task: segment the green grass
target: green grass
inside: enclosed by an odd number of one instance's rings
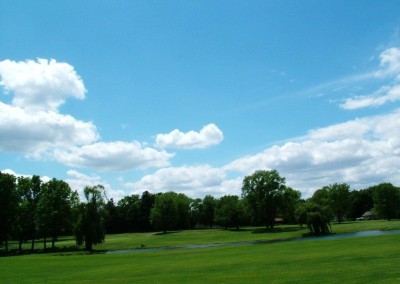
[[[262,245],[251,245],[236,247],[224,247],[190,250],[183,250],[149,252],[115,255],[102,254],[84,255],[62,255],[58,254],[32,255],[0,258],[0,283],[57,283],[61,282],[72,283],[189,283],[329,283],[375,283],[379,282],[394,283],[400,281],[400,271],[397,266],[400,261],[400,235],[394,235],[384,236],[348,239],[299,242]]]
[[[82,251],[62,252],[4,257],[0,257],[0,283],[123,283],[278,283],[393,283],[400,282],[400,234],[348,239],[277,243],[257,245],[227,246],[197,249],[180,249],[164,251],[142,251],[126,254],[88,254]],[[297,237],[308,231],[294,226],[280,226],[272,233],[260,228],[247,228],[237,231],[215,229],[209,230],[194,230],[174,232],[165,235],[152,233],[108,235],[104,244],[95,247],[97,251],[134,248],[144,244],[148,247],[171,246],[180,246],[194,244],[219,243],[258,240],[267,240]],[[400,221],[365,221],[335,224],[331,227],[335,233],[346,233],[358,231],[400,229]],[[73,238],[63,238],[57,245],[68,247],[74,245]]]

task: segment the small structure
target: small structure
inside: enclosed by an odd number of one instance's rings
[[[359,218],[356,219],[361,220],[371,220],[375,219],[375,216],[373,212],[371,211],[367,211]]]

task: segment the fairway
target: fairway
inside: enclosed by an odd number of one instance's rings
[[[260,244],[256,245],[226,246],[196,249],[181,249],[166,251],[140,252],[124,254],[114,254],[74,252],[41,254],[5,257],[0,258],[0,282],[5,283],[120,283],[285,283],[358,283],[377,282],[394,283],[400,281],[400,271],[397,266],[400,261],[400,234],[336,240]],[[141,241],[147,240],[153,248],[162,242],[169,246],[183,244],[185,238],[193,234],[199,238],[196,243],[194,237],[187,239],[186,244],[207,243],[205,235],[210,234],[208,242],[218,240],[222,241],[277,238],[281,235],[286,237],[297,234],[301,231],[290,230],[279,233],[256,233],[244,230],[239,232],[216,230],[183,231],[164,235],[144,234],[134,234]],[[340,232],[350,232],[352,228],[376,229],[377,227],[390,228],[398,228],[398,222],[375,221],[362,223],[350,223],[333,226]],[[133,244],[127,233],[122,235],[108,236],[110,243],[102,245],[104,250],[107,246],[120,250]]]

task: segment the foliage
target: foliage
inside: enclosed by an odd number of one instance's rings
[[[214,221],[215,209],[216,205],[216,201],[214,197],[210,195],[207,195],[203,198],[202,203],[202,207],[200,220],[201,224],[202,224],[207,227],[212,228]]]
[[[104,204],[103,196],[104,192],[104,187],[100,185],[90,187],[84,187],[84,194],[87,202],[80,204],[79,209],[79,217],[75,233],[76,237],[77,244],[80,245],[85,244],[85,249],[88,251],[92,251],[93,245],[101,243],[104,241],[105,237],[103,216]]]
[[[240,222],[240,218],[243,214],[243,209],[240,201],[238,196],[232,195],[225,195],[218,200],[215,211],[215,223],[225,228],[226,229],[230,227],[235,227],[239,229]]]
[[[172,229],[176,226],[178,219],[178,211],[177,207],[176,198],[177,194],[173,192],[166,192],[156,196],[154,206],[151,211],[150,218],[152,225],[157,229],[161,229],[165,234],[168,229]]]
[[[16,190],[16,180],[15,176],[5,173],[0,173],[0,243],[5,242],[6,252],[8,251],[8,242],[11,236],[13,228],[13,225],[16,220],[16,214],[18,209],[19,197]]]
[[[341,183],[343,184],[334,183],[336,184],[329,185],[327,188],[329,194],[330,206],[332,211],[338,222],[338,223],[342,223],[344,220],[348,211],[349,211],[350,205],[350,186],[347,184]]]
[[[71,231],[73,223],[72,220],[72,207],[74,203],[75,196],[68,184],[65,181],[53,179],[42,185],[37,206],[36,224],[38,230],[44,238],[44,244],[46,249],[46,237],[51,237],[52,243],[52,248],[54,248],[57,237]]]
[[[275,170],[267,171],[259,170],[249,176],[246,176],[243,181],[242,192],[244,198],[249,205],[253,219],[260,221],[268,228],[273,228],[275,224],[275,219],[279,209],[282,205],[283,199],[283,194],[285,186],[285,179],[279,175],[279,173]]]
[[[394,186],[390,183],[382,183],[374,187],[373,186],[374,195],[374,199],[375,209],[379,215],[388,220],[390,220],[394,218],[399,217],[400,211],[400,188]]]

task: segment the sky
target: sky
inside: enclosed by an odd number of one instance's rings
[[[223,1],[192,0],[188,1],[39,1],[2,0],[0,4],[0,171],[17,175],[40,175],[44,181],[55,178],[67,181],[72,189],[82,193],[83,187],[101,184],[105,186],[108,198],[120,199],[131,194],[140,194],[146,190],[153,193],[175,191],[192,197],[240,195],[243,178],[257,170],[277,170],[289,186],[300,191],[304,199],[310,197],[315,190],[334,183],[348,183],[353,191],[384,182],[400,185],[400,3],[396,1],[319,1]]]

